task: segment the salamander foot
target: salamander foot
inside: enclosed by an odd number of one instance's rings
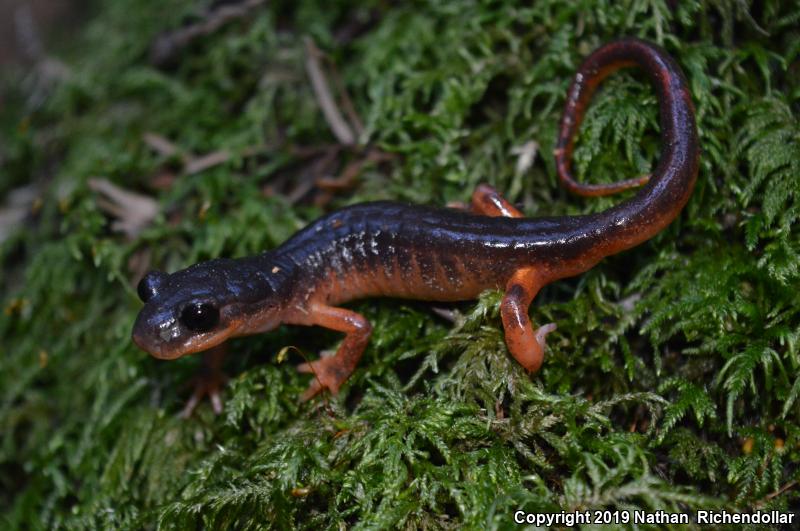
[[[227,382],[228,378],[221,369],[227,350],[227,345],[223,344],[209,350],[204,353],[202,366],[195,377],[185,385],[193,387],[193,392],[180,414],[181,418],[189,418],[193,412],[204,397],[209,396],[213,412],[217,415],[222,414],[223,406],[221,395],[221,390]]]
[[[304,363],[297,366],[297,371],[301,373],[312,374],[313,378],[308,388],[300,397],[300,401],[306,401],[314,397],[325,389],[327,389],[334,395],[338,394],[340,386],[345,382],[352,372],[352,368],[349,369],[342,364],[342,360],[333,355],[328,355],[312,362]]]
[[[226,384],[228,379],[226,375],[220,371],[216,371],[209,373],[203,373],[199,374],[188,383],[194,387],[193,392],[180,414],[181,418],[189,418],[200,402],[207,395],[211,403],[214,414],[218,415],[222,413],[223,407],[221,396],[221,390]]]
[[[334,307],[323,304],[313,304],[308,313],[308,320],[304,323],[317,325],[341,332],[346,334],[335,355],[322,357],[318,360],[302,364],[297,367],[299,372],[313,374],[314,378],[308,389],[300,397],[305,402],[327,388],[335,396],[338,392],[340,387],[353,372],[368,342],[371,332],[371,326],[367,320],[359,314],[347,309]]]
[[[546,343],[546,336],[557,329],[557,323],[547,323],[537,328],[534,334],[536,341],[541,349],[541,353],[545,351]],[[539,370],[537,366],[535,370]]]

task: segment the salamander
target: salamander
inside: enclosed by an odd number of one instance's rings
[[[494,189],[481,184],[472,195],[471,210],[424,206],[382,201],[357,204],[319,218],[277,248],[252,257],[210,260],[170,274],[153,270],[138,284],[138,294],[144,303],[133,328],[133,342],[157,358],[172,359],[219,345],[229,338],[267,332],[283,324],[325,327],[345,334],[336,354],[297,366],[299,371],[314,374],[303,400],[327,390],[335,394],[353,372],[369,341],[372,326],[362,315],[339,305],[354,299],[383,296],[435,301],[457,301],[475,298],[486,289],[504,290],[500,311],[509,353],[531,374],[541,369],[548,334],[557,327],[553,322],[533,328],[527,311],[538,291],[548,283],[585,272],[606,257],[644,242],[672,223],[689,199],[698,174],[698,140],[693,105],[685,77],[676,62],[659,46],[634,38],[626,38],[604,45],[589,55],[579,68],[569,89],[555,150],[558,178],[573,192],[589,196],[606,195],[639,186],[635,196],[600,213],[574,216],[527,218]],[[583,184],[575,181],[570,168],[575,136],[591,96],[600,82],[618,68],[639,66],[650,79],[658,96],[662,147],[659,161],[650,175],[608,184]]]

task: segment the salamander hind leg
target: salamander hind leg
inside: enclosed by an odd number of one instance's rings
[[[528,316],[528,307],[544,283],[541,276],[537,274],[535,268],[522,268],[515,272],[507,284],[504,298],[501,304],[501,314],[505,332],[506,343],[513,357],[528,371],[533,373],[538,371],[543,361],[546,335],[556,329],[556,323],[548,323],[534,331]],[[492,187],[481,183],[472,194],[472,210],[477,213],[494,217],[509,217],[520,218],[524,215]]]
[[[471,202],[473,211],[477,213],[493,217],[509,217],[520,218],[525,216],[517,209],[492,187],[486,184],[482,184],[477,187],[473,193]]]
[[[309,317],[311,321],[307,324],[317,325],[347,334],[334,356],[323,357],[318,360],[302,364],[297,367],[298,372],[313,374],[313,379],[309,387],[301,396],[301,400],[306,401],[313,397],[325,389],[329,390],[334,395],[338,393],[340,387],[353,372],[367,345],[371,332],[371,325],[364,317],[357,313],[342,308],[338,308],[321,304],[311,306]]]
[[[534,331],[528,315],[528,309],[532,301],[545,282],[533,267],[518,269],[508,281],[504,298],[501,304],[501,316],[504,327],[506,343],[513,357],[530,373],[536,373],[540,368],[544,359],[545,339],[546,335],[556,329],[556,323],[545,324]]]

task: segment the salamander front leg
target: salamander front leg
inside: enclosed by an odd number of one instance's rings
[[[228,379],[222,370],[223,363],[228,351],[227,343],[223,343],[204,352],[201,367],[197,374],[188,384],[193,386],[193,393],[180,414],[181,418],[189,418],[200,402],[207,395],[211,402],[213,412],[217,415],[222,414],[223,406],[221,396],[221,391]]]
[[[528,307],[544,283],[534,268],[523,268],[516,271],[507,283],[505,295],[501,304],[501,316],[504,327],[506,343],[512,355],[529,373],[536,373],[540,368],[544,359],[545,339],[546,335],[556,329],[556,323],[545,324],[534,331],[528,316]]]
[[[335,355],[322,358],[313,362],[300,364],[297,368],[298,372],[314,374],[314,378],[309,387],[301,396],[301,400],[305,401],[316,395],[324,389],[328,389],[334,395],[338,393],[340,387],[353,372],[367,345],[372,330],[369,322],[361,315],[346,309],[334,307],[322,304],[311,305],[307,324],[321,326],[347,334]]]

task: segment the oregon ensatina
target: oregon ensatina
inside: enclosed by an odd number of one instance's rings
[[[266,332],[282,324],[323,326],[346,334],[335,355],[298,366],[299,371],[316,375],[303,398],[309,398],[326,388],[335,394],[353,371],[372,333],[370,324],[361,314],[337,306],[356,298],[386,296],[438,301],[453,301],[473,298],[486,289],[504,289],[501,312],[507,346],[515,359],[531,373],[542,365],[546,334],[556,327],[551,323],[533,330],[527,311],[538,291],[547,283],[584,272],[606,257],[640,244],[666,227],[680,212],[692,193],[698,169],[698,143],[693,106],[685,78],[675,61],[657,46],[631,37],[606,45],[593,52],[580,67],[570,87],[555,152],[558,175],[571,191],[585,195],[602,195],[644,184],[634,197],[599,214],[527,219],[490,187],[480,185],[472,196],[472,212],[384,202],[358,204],[324,216],[303,229],[278,248],[253,257],[211,260],[171,274],[150,271],[139,284],[138,293],[145,304],[133,326],[134,343],[158,358],[171,359],[210,348],[232,337]],[[593,91],[602,80],[618,68],[639,65],[651,79],[659,98],[662,154],[653,175],[607,185],[577,184],[569,173],[573,140]]]

